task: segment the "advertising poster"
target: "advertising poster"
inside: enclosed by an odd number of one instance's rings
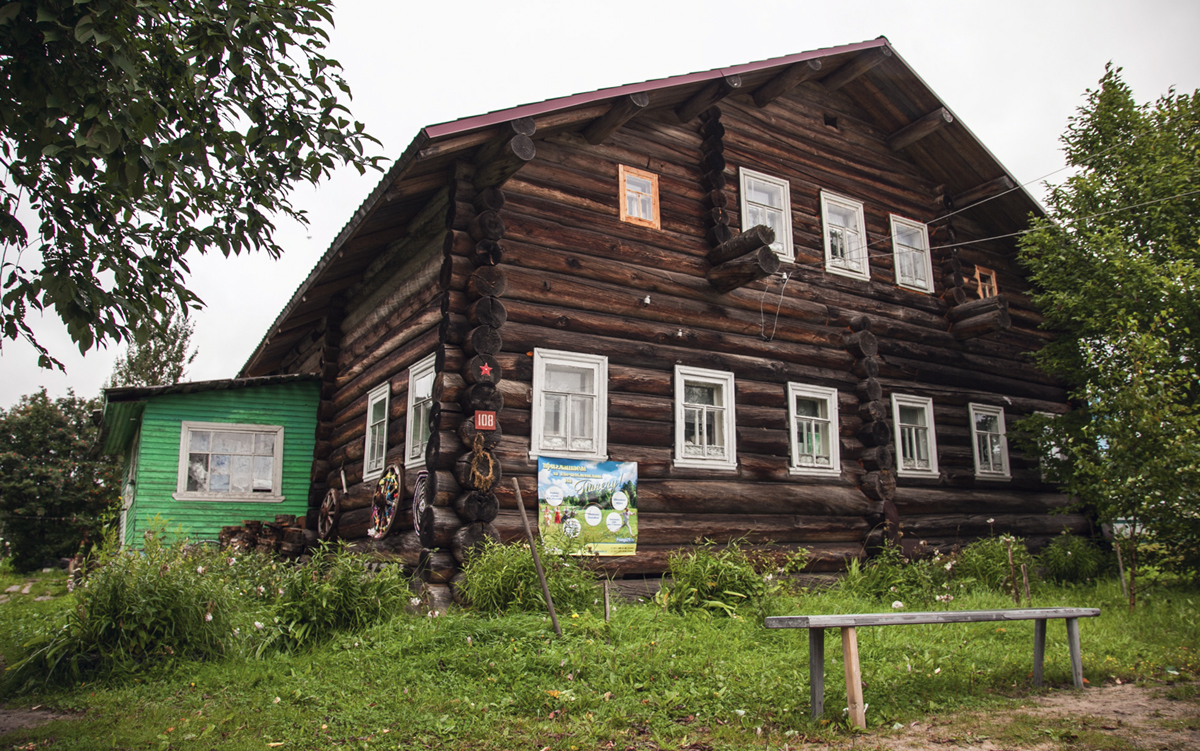
[[[571,459],[538,458],[538,493],[539,531],[549,545],[582,555],[619,556],[635,554],[637,533],[637,462],[600,462]]]

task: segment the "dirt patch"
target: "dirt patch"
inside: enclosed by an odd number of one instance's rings
[[[59,713],[46,709],[36,707],[29,709],[14,709],[0,708],[0,737],[18,730],[34,728],[56,720],[71,719],[71,715]]]
[[[1032,698],[1022,707],[1011,710],[937,717],[896,730],[875,732],[849,740],[839,748],[887,751],[921,751],[932,748],[952,748],[956,751],[1053,751],[1059,749],[1200,750],[1200,700],[1194,690],[1174,692],[1187,698],[1171,699],[1165,687],[1143,687],[1127,684],[1073,691],[1057,691],[1045,696]]]

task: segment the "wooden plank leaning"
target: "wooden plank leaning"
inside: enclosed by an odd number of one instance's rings
[[[765,618],[764,625],[768,628],[801,628],[808,629],[810,681],[810,705],[812,719],[818,719],[824,712],[824,628],[837,628],[841,630],[847,690],[847,707],[852,724],[865,728],[865,704],[863,698],[856,628],[868,626],[904,625],[1034,620],[1033,686],[1042,684],[1047,620],[1063,619],[1066,624],[1074,687],[1080,688],[1084,686],[1078,618],[1100,616],[1099,608],[1026,608],[993,610],[824,615],[816,616],[781,616]]]

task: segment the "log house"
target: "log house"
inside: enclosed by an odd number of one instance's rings
[[[423,129],[349,221],[250,357],[241,376],[317,372],[322,390],[311,499],[345,483],[338,532],[355,546],[406,562],[439,587],[453,580],[456,564],[479,539],[520,537],[515,495],[502,475],[518,478],[526,504],[536,504],[536,455],[638,461],[640,528],[637,555],[602,561],[614,575],[654,575],[664,570],[668,550],[706,538],[722,543],[739,538],[773,549],[808,548],[816,570],[838,569],[888,536],[904,545],[947,546],[993,532],[1014,532],[1039,545],[1063,529],[1086,531],[1081,515],[1049,515],[1068,501],[1041,480],[1037,460],[1007,444],[1005,427],[1035,411],[1062,413],[1070,407],[1063,386],[1036,369],[1028,354],[1046,341],[1010,236],[1042,209],[883,39],[556,99]],[[404,465],[408,495],[420,469],[428,471],[430,511],[384,541],[364,539],[372,483],[388,464]],[[547,368],[590,373],[591,421],[572,426],[564,443],[547,434],[541,390]],[[499,430],[485,437],[471,418],[480,409],[497,411]]]

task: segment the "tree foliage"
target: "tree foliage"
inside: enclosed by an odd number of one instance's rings
[[[112,459],[90,455],[97,431],[90,418],[99,403],[72,395],[51,401],[44,390],[25,396],[11,410],[0,410],[0,521],[14,567],[23,572],[40,567],[44,560],[75,555],[84,539],[97,540],[103,523],[117,509],[120,489],[117,466]]]
[[[109,382],[111,387],[169,385],[177,383],[183,378],[187,368],[195,359],[198,353],[191,345],[191,338],[194,332],[194,323],[171,309],[143,341],[133,338],[117,360]]]
[[[29,311],[53,308],[83,353],[100,342],[126,340],[172,306],[185,310],[202,303],[186,286],[189,250],[230,254],[263,249],[275,257],[283,251],[274,238],[274,216],[306,220],[287,196],[296,183],[320,181],[339,165],[374,166],[377,158],[363,153],[371,139],[339,101],[350,94],[338,63],[324,55],[332,14],[332,0],[21,0],[0,2],[0,192],[0,321],[3,339],[25,338],[37,347],[43,367],[59,364],[37,341],[26,320]]]
[[[1200,569],[1200,407],[1196,366],[1200,353],[1200,178],[1200,96],[1170,92],[1151,104],[1138,104],[1117,70],[1110,65],[1096,90],[1092,89],[1062,138],[1068,161],[1077,173],[1049,193],[1049,218],[1035,222],[1034,230],[1022,239],[1022,254],[1039,289],[1036,299],[1057,338],[1038,354],[1043,366],[1067,381],[1081,408],[1069,416],[1041,424],[1043,448],[1058,457],[1052,471],[1068,490],[1094,506],[1103,521],[1129,520],[1136,534],[1149,534],[1172,547],[1182,567]]]

